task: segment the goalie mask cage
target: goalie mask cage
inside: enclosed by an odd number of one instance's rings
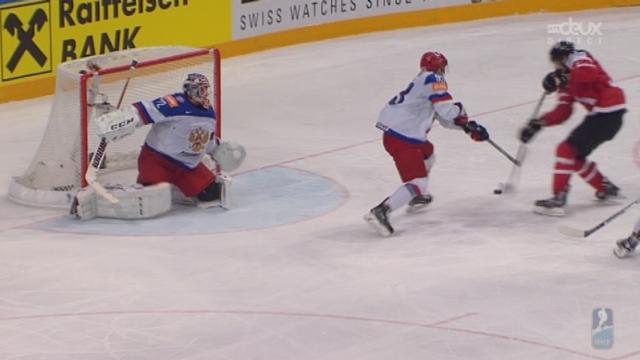
[[[57,70],[56,89],[47,127],[33,160],[24,175],[12,178],[9,190],[9,199],[25,205],[61,208],[69,208],[77,190],[87,185],[84,178],[92,154],[100,140],[96,134],[94,119],[101,104],[109,103],[116,106],[127,78],[131,75],[131,80],[122,103],[122,108],[137,101],[154,99],[182,91],[183,81],[189,73],[201,73],[211,81],[211,102],[217,116],[216,136],[221,137],[221,85],[220,54],[217,49],[199,49],[184,47],[150,47],[117,52],[60,64]],[[103,165],[98,174],[98,181],[104,174],[120,170],[137,168],[137,157],[150,126],[144,126],[128,137],[108,145]],[[134,71],[130,73],[130,67],[133,60],[138,62]],[[91,64],[97,64],[100,70],[90,70]]]

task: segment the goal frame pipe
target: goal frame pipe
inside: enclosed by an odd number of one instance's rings
[[[182,54],[175,55],[144,61],[140,61],[136,67],[137,69],[149,67],[169,62],[182,60],[195,57],[209,55],[213,56],[214,76],[213,81],[215,85],[214,100],[214,108],[216,115],[216,136],[222,138],[222,111],[221,88],[221,54],[219,49],[214,48],[212,49],[202,49],[186,52]],[[127,71],[131,68],[129,64],[99,70],[82,74],[80,78],[80,99],[81,129],[80,133],[81,139],[81,174],[85,174],[89,165],[88,140],[89,116],[87,90],[87,84],[89,80],[95,76],[102,76]],[[88,184],[82,175],[81,177],[81,187],[85,188]]]

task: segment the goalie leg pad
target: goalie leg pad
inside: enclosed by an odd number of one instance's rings
[[[230,193],[231,189],[232,182],[232,178],[225,174],[219,174],[216,178],[216,182],[212,186],[211,193],[217,192],[217,197],[207,201],[206,198],[198,196],[197,206],[201,208],[208,208],[212,207],[219,206],[225,209],[230,209],[232,205]]]
[[[202,202],[208,202],[218,200],[221,198],[222,184],[215,181],[202,191],[202,192],[197,195],[197,199]]]
[[[167,183],[162,183],[151,186],[143,187],[141,185],[121,186],[107,186],[108,189],[114,197],[118,199],[118,203],[114,205],[96,194],[94,189],[90,188],[86,188],[77,193],[71,213],[82,220],[90,220],[97,217],[103,218],[126,219],[143,219],[152,218],[171,211],[171,186]]]

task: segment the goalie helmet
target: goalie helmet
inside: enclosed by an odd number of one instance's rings
[[[192,73],[188,75],[183,84],[183,91],[190,101],[196,104],[200,105],[204,107],[209,107],[210,102],[209,98],[210,92],[210,85],[209,81],[206,76],[196,73]]]
[[[420,67],[432,72],[440,71],[444,71],[444,70],[448,64],[448,61],[444,54],[437,52],[427,52],[422,55],[420,63]]]

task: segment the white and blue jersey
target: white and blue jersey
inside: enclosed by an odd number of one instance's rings
[[[443,76],[430,72],[421,72],[409,85],[406,89],[390,100],[380,113],[376,126],[388,134],[402,139],[408,142],[419,144],[427,141],[427,135],[433,124],[434,118],[438,119],[443,126],[449,128],[458,128],[453,122],[460,114],[460,107],[453,105],[453,99],[448,90],[447,84]]]
[[[153,125],[145,140],[145,145],[155,151],[165,155],[191,169],[195,168],[201,162],[204,155],[213,152],[217,146],[216,135],[216,115],[212,107],[205,108],[197,106],[188,101],[183,93],[177,93],[150,101],[143,101],[132,104],[139,114],[144,125]]]

